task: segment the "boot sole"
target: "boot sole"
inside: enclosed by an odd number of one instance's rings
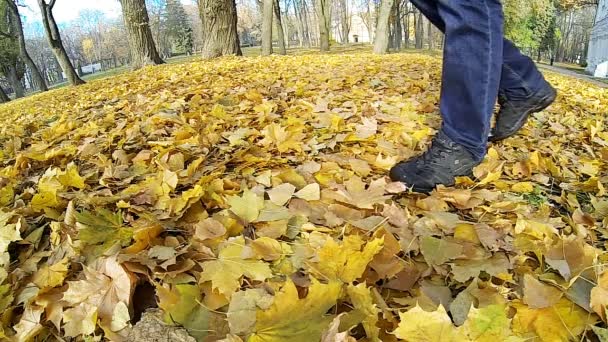
[[[542,99],[540,103],[536,106],[531,108],[527,111],[524,114],[520,120],[517,124],[515,129],[506,134],[499,136],[490,136],[488,140],[491,142],[497,142],[505,139],[510,137],[514,135],[525,125],[531,114],[537,113],[542,111],[550,106],[555,100],[557,96],[557,92],[554,88],[551,94]]]

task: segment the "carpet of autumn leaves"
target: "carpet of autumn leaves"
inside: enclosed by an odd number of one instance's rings
[[[486,160],[475,171],[475,179],[461,178],[455,188],[439,188],[428,196],[404,192],[404,186],[386,179],[387,170],[396,162],[423,152],[439,125],[440,59],[416,54],[396,54],[380,57],[362,52],[342,55],[236,58],[153,67],[77,87],[60,89],[0,106],[0,310],[0,339],[50,341],[141,340],[140,316],[155,315],[157,323],[184,327],[190,333],[183,340],[266,341],[562,341],[586,339],[608,341],[605,307],[608,303],[607,238],[608,131],[604,122],[608,109],[608,91],[566,77],[547,75],[561,93],[556,104],[533,118],[517,136],[490,146]],[[170,341],[172,335],[157,334],[155,341]]]

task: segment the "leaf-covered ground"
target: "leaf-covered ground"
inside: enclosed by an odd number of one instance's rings
[[[196,340],[253,341],[524,341],[564,341],[591,338],[607,339],[605,306],[608,302],[608,272],[604,273],[608,200],[606,196],[608,140],[604,119],[608,111],[608,91],[575,80],[547,75],[561,93],[555,105],[534,117],[518,136],[490,146],[487,159],[475,170],[475,179],[461,178],[456,188],[439,188],[429,196],[405,193],[403,185],[388,182],[386,171],[396,162],[423,152],[440,123],[437,106],[441,63],[436,57],[399,53],[383,57],[356,53],[343,55],[227,59],[154,67],[74,88],[61,89],[0,106],[0,206],[0,337],[18,340],[136,340],[142,337],[139,320],[156,312],[158,339],[186,341],[182,330],[171,331],[159,322],[184,326]]]

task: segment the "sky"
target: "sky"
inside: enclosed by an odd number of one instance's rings
[[[53,11],[55,19],[59,23],[67,23],[77,18],[80,11],[88,9],[93,10],[98,10],[104,13],[109,18],[115,18],[119,16],[121,10],[120,7],[119,0],[56,0],[56,4]],[[27,21],[36,21],[40,20],[40,12],[37,0],[23,0],[23,2],[27,7],[20,10],[21,14],[26,16]],[[189,4],[193,2],[192,0],[181,0],[182,3]]]

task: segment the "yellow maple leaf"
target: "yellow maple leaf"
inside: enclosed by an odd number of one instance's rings
[[[65,171],[58,172],[57,177],[58,181],[63,185],[67,187],[69,186],[74,187],[82,190],[85,186],[84,178],[81,177],[78,171],[78,167],[73,163],[69,163],[67,166]]]
[[[538,338],[542,341],[569,341],[574,337],[579,335],[590,325],[597,321],[597,316],[590,314],[586,311],[566,298],[562,298],[556,304],[551,307],[539,309],[533,309],[519,302],[515,302],[511,305],[518,311],[513,319],[512,327],[514,332],[525,337]]]
[[[342,283],[333,281],[326,284],[322,284],[313,279],[312,284],[308,289],[308,293],[305,298],[299,299],[298,292],[292,281],[288,279],[282,289],[275,297],[273,304],[266,310],[258,310],[256,317],[256,323],[253,329],[253,333],[248,337],[248,342],[307,342],[320,340],[322,333],[334,317],[326,315],[327,311],[336,304],[337,300],[341,295]]]
[[[350,235],[345,237],[340,245],[332,238],[328,236],[325,243],[318,253],[319,261],[310,267],[312,272],[325,279],[339,279],[346,283],[350,283],[360,277],[376,254],[382,250],[383,244],[383,238],[377,238],[366,243],[359,235]]]
[[[371,182],[367,188],[365,183],[358,177],[353,177],[345,182],[346,189],[340,189],[336,191],[337,199],[342,202],[350,204],[362,209],[373,209],[374,204],[381,203],[392,196],[384,196],[386,184],[384,177]]]
[[[200,282],[211,281],[213,288],[218,290],[222,294],[229,296],[237,290],[240,286],[242,277],[245,276],[253,280],[262,281],[272,276],[272,272],[268,264],[262,261],[251,259],[243,259],[242,254],[245,244],[244,237],[240,236],[223,244],[220,250],[217,260],[208,261],[201,263],[203,270],[200,277]]]
[[[463,331],[456,329],[443,306],[440,305],[436,311],[432,312],[424,311],[419,305],[405,312],[400,313],[400,322],[398,328],[392,333],[397,337],[406,341],[419,342],[455,342],[466,341],[467,339]]]
[[[598,285],[591,289],[590,298],[590,305],[593,310],[605,321],[607,320],[606,313],[606,309],[608,305],[608,271],[604,271],[601,275],[598,280]]]
[[[320,199],[320,187],[318,183],[313,183],[307,185],[303,188],[294,194],[297,197],[304,200],[311,201],[315,201]]]
[[[50,288],[58,286],[62,284],[67,274],[68,270],[68,258],[65,258],[60,261],[52,265],[44,264],[34,275],[32,281],[35,284],[40,288]]]
[[[351,284],[347,288],[347,292],[355,310],[360,311],[364,318],[362,324],[369,339],[374,342],[379,341],[379,329],[376,325],[378,321],[378,316],[379,310],[373,302],[372,293],[365,283],[362,283],[356,286]]]
[[[97,319],[97,308],[92,304],[83,302],[72,308],[66,310],[63,314],[63,321],[64,323],[63,328],[67,336],[75,337],[81,335],[91,335],[95,330]]]
[[[27,304],[25,309],[18,323],[13,327],[17,334],[14,336],[14,340],[20,342],[26,342],[31,341],[42,331],[43,327],[40,321],[42,313],[44,312],[44,308],[31,304]]]
[[[514,336],[511,330],[511,320],[507,316],[507,308],[502,304],[493,304],[478,309],[474,307],[470,309],[468,317],[464,324],[458,329],[464,332],[464,333],[470,341],[481,342],[496,342],[500,341],[517,342],[524,342],[525,339]]]
[[[88,307],[92,306],[96,308],[96,313],[105,325],[110,326],[114,312],[114,309],[118,302],[123,302],[129,304],[131,301],[131,294],[135,285],[135,277],[129,272],[116,260],[116,256],[97,259],[95,267],[89,267],[85,266],[83,272],[85,276],[84,279],[76,281],[68,281],[68,288],[64,294],[63,301],[69,306],[76,307],[82,304],[87,304],[79,308],[80,314],[87,313],[91,318],[91,314]]]
[[[214,323],[213,313],[206,309],[202,304],[202,290],[198,285],[186,284],[177,284],[170,290],[161,287],[157,287],[157,293],[159,297],[159,307],[163,309],[164,313],[164,318],[167,323],[178,323],[187,329],[191,335],[202,341],[207,336],[208,336]]]
[[[264,200],[249,190],[245,190],[241,196],[230,196],[227,198],[227,202],[230,206],[230,211],[233,213],[246,223],[254,222],[259,216],[260,210],[264,208]]]

